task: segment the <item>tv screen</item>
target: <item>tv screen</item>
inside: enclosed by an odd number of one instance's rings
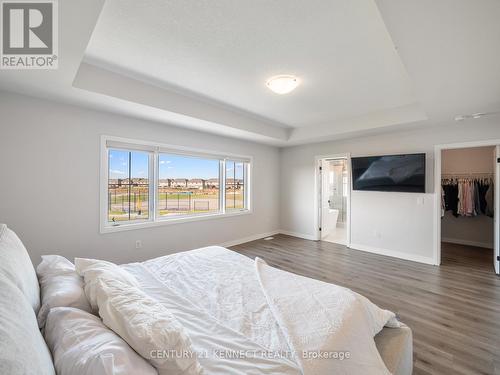
[[[425,193],[425,153],[419,154],[393,155],[368,157],[358,157],[352,158],[352,178],[354,190],[375,191],[404,192]]]

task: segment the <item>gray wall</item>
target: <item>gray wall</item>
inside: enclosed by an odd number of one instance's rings
[[[354,156],[400,153],[425,152],[427,156],[427,179],[426,194],[389,193],[379,192],[352,192],[351,213],[351,245],[355,248],[432,263],[434,230],[434,187],[433,183],[434,163],[434,145],[477,140],[500,139],[500,122],[498,118],[484,118],[475,121],[451,122],[442,126],[402,132],[395,132],[349,140],[328,142],[297,146],[284,149],[281,154],[281,229],[307,237],[315,236],[314,217],[315,177],[314,158],[319,155],[350,153]]]
[[[1,175],[0,192],[0,220],[16,231],[24,242],[35,264],[39,263],[40,255],[55,253],[63,255],[71,259],[76,256],[100,258],[121,263],[140,260],[207,245],[223,243],[277,230],[279,225],[279,149],[272,147],[183,129],[31,98],[0,92],[0,171]],[[106,234],[99,234],[99,168],[100,138],[102,134],[148,140],[164,143],[254,156],[253,185],[254,191],[253,214]],[[135,249],[135,240],[142,240],[143,248]]]

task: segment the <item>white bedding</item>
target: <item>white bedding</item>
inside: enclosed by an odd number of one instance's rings
[[[364,297],[346,288],[283,271],[269,266],[262,260],[257,258],[255,264],[260,284],[269,304],[294,353],[306,353],[306,355],[298,355],[297,360],[305,374],[341,374],[350,375],[355,374],[390,375],[376,347],[374,337],[386,325],[393,327],[400,326],[393,313],[379,308]]]
[[[111,329],[123,339],[138,353],[157,369],[159,375],[202,375],[203,371],[193,351],[190,338],[186,330],[170,310],[135,286],[114,279],[98,278],[95,284],[96,300],[100,316],[104,324]],[[183,355],[154,355],[160,350],[173,351],[177,353],[186,353]]]
[[[240,254],[221,247],[208,247],[149,260],[142,264],[165,285],[188,300],[193,304],[230,328],[240,333],[254,342],[271,350],[288,351],[289,346],[268,305],[265,296],[261,291],[255,270],[254,261]]]
[[[394,315],[378,308],[362,297],[344,288],[298,276],[293,282],[288,274],[221,247],[209,247],[150,260],[140,264],[131,264],[124,266],[138,281],[142,290],[165,305],[186,328],[196,351],[202,354],[200,361],[205,370],[205,374],[281,374],[285,375],[333,373],[338,374],[389,374],[375,347],[373,337]],[[349,351],[353,359],[335,360],[305,360],[299,356],[275,356],[276,353],[289,353],[293,350]],[[317,296],[326,296],[333,292],[342,300],[335,305],[335,298],[328,299],[328,305],[322,306],[322,301],[310,295],[306,305],[300,305],[301,297],[308,296],[307,291],[312,286]],[[214,357],[213,348],[223,353],[245,351],[245,355],[228,358]],[[292,285],[302,289],[298,295],[285,287]],[[322,314],[307,316],[307,312],[319,311],[323,306]]]
[[[183,326],[191,339],[191,345],[198,356],[199,361],[203,368],[203,375],[218,375],[222,374],[241,375],[300,375],[301,373],[295,362],[282,358],[268,357],[266,348],[254,342],[216,319],[201,308],[163,284],[141,264],[127,266],[127,270],[134,275],[141,284],[141,290],[158,301],[168,309]]]

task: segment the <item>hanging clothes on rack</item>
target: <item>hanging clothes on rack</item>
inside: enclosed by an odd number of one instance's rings
[[[486,215],[490,217],[494,217],[494,193],[493,184],[489,186],[487,191],[485,195],[486,207]]]
[[[441,189],[441,217],[444,217],[445,215],[445,193],[443,187]]]
[[[477,212],[477,215],[481,215],[480,193],[479,182],[480,181],[474,181],[474,205]]]
[[[473,197],[474,195],[472,182],[468,180],[459,183],[459,187],[461,188],[461,196],[459,196],[459,200],[460,208],[458,213],[462,216],[476,216],[476,212],[475,210]]]
[[[447,185],[442,185],[442,189],[444,193],[444,204],[445,202],[443,209],[446,211],[452,211],[452,212],[454,216],[458,216],[458,185],[446,184]]]
[[[487,214],[487,209],[488,203],[486,199],[486,196],[489,189],[489,185],[480,183],[479,186],[479,192],[480,206],[480,210],[482,214]],[[493,188],[491,191],[493,192]]]
[[[466,217],[472,217],[480,215],[487,215],[493,217],[493,178],[492,174],[479,174],[477,175],[444,175],[442,178],[442,194],[444,194],[444,199],[442,196],[442,210],[447,211],[451,211],[455,217],[463,216]]]

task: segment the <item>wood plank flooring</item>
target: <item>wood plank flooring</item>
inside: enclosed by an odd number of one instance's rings
[[[296,273],[347,287],[367,297],[379,306],[396,312],[402,321],[413,330],[414,342],[414,375],[434,374],[500,374],[500,279],[493,271],[492,254],[490,250],[447,244],[443,244],[441,267],[421,264],[349,249],[343,246],[327,242],[316,242],[278,234],[272,241],[259,240],[232,247],[233,250],[253,258],[259,256],[273,266]]]

